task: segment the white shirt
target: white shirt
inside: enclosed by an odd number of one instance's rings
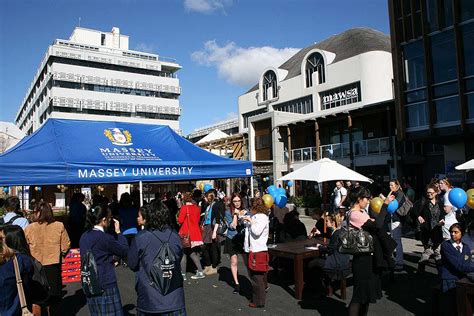
[[[19,226],[24,230],[29,224],[28,220],[24,217],[22,217],[15,219],[11,224]],[[14,212],[7,212],[3,217],[5,223],[9,222],[13,217],[17,216],[18,215]]]
[[[461,241],[459,244],[455,242],[452,242],[453,247],[457,250],[458,250],[457,247],[460,247],[459,252],[462,253],[463,247],[463,245]]]
[[[251,223],[245,231],[244,251],[247,253],[251,251],[255,252],[268,251],[267,244],[269,232],[269,219],[267,215],[260,213],[251,216]]]
[[[449,230],[452,224],[457,223],[458,223],[456,216],[454,211],[451,211],[451,212],[445,215],[444,222],[445,222],[443,226],[442,227],[443,238],[446,240],[452,239],[451,238]]]
[[[98,230],[104,232],[104,228],[103,227],[99,225],[95,225],[94,228],[96,230]]]
[[[340,205],[342,198],[342,196],[347,196],[347,189],[343,187],[342,187],[339,189],[338,190],[336,186],[335,193],[335,205],[338,206]]]

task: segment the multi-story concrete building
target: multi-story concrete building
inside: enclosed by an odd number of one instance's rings
[[[191,142],[195,143],[199,141],[214,131],[218,130],[230,136],[239,133],[238,123],[238,119],[236,118],[222,121],[203,127],[197,128],[192,132],[185,137]]]
[[[393,104],[392,67],[389,36],[369,28],[355,28],[331,37],[301,50],[278,68],[268,68],[261,75],[259,82],[246,93],[239,97],[239,132],[248,134],[250,160],[254,161],[255,174],[257,181],[266,176],[275,179],[312,161],[324,157],[330,157],[367,175],[376,178],[380,176],[382,181],[397,175],[395,149]]]
[[[119,28],[114,27],[110,33],[76,27],[68,40],[57,39],[49,46],[16,116],[16,125],[25,133],[30,134],[40,127],[48,117],[72,119],[123,121],[167,125],[180,132],[179,120],[181,113],[179,98],[181,91],[176,72],[182,68],[175,60],[154,54],[129,50],[129,37],[120,33]]]
[[[438,173],[444,174],[457,184],[474,180],[474,174],[455,170],[454,166],[470,159],[474,158],[474,1],[464,0],[442,0],[436,1],[414,0],[401,1],[397,0],[389,0],[390,23],[396,104],[397,131],[400,139],[410,140],[410,146],[401,151],[404,174],[410,174],[417,178],[422,184]]]

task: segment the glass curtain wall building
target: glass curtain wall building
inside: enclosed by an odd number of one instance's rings
[[[441,145],[445,148],[441,153],[444,157],[431,165],[432,169],[448,175],[450,171],[447,165],[463,161],[474,156],[472,143],[474,127],[474,0],[388,0],[389,7],[396,108],[396,117],[399,140],[409,139],[419,143],[426,149],[421,151],[429,165],[431,157],[427,157],[427,148],[433,148],[433,145]],[[465,181],[462,174],[453,175],[457,182]],[[430,166],[424,170],[430,172]]]

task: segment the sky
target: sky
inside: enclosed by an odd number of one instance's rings
[[[185,136],[197,128],[238,116],[238,97],[258,82],[259,77],[265,68],[280,65],[300,49],[354,27],[370,27],[389,34],[389,26],[387,0],[99,0],[32,0],[0,0],[0,121],[13,121],[31,83],[48,46],[56,39],[68,39],[74,28],[78,26],[109,32],[115,26],[120,28],[120,33],[129,36],[129,48],[162,56],[175,58],[182,68],[178,73],[182,90],[180,105],[183,109],[180,124]]]

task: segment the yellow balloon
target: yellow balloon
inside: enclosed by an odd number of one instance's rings
[[[467,193],[467,203],[466,203],[470,208],[474,209],[474,188],[471,188],[473,189],[469,189],[466,193]]]
[[[204,184],[202,181],[199,185],[199,188],[202,192],[204,189]]]
[[[267,194],[263,195],[262,199],[264,203],[265,207],[270,208],[272,208],[270,207],[274,204],[274,200],[273,198],[270,194]]]
[[[383,204],[383,200],[379,197],[376,197],[372,199],[370,203],[370,206],[373,211],[378,214],[379,213],[381,209]]]

